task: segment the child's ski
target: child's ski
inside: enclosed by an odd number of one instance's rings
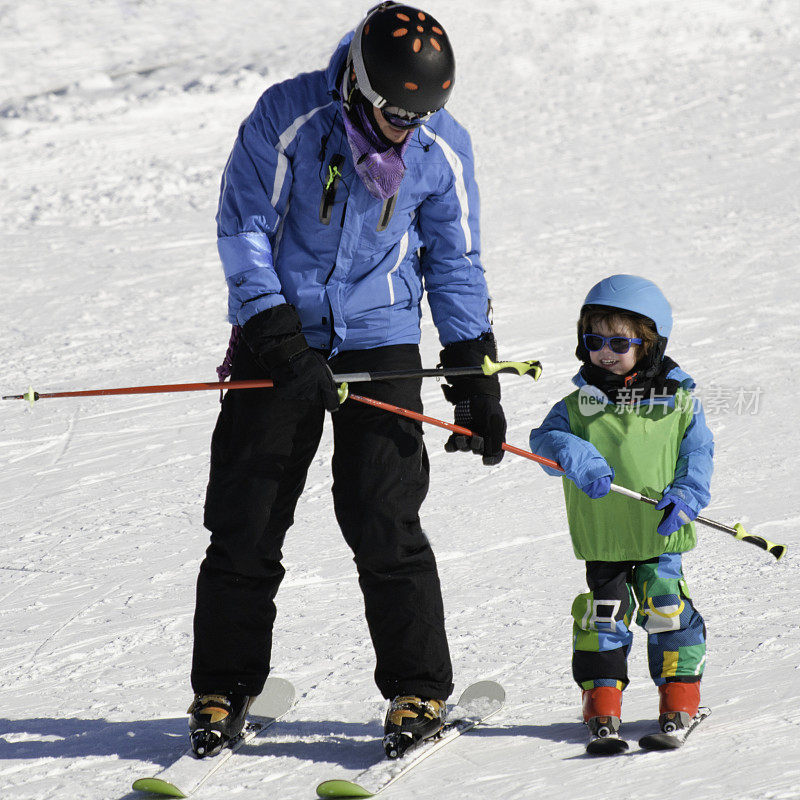
[[[242,746],[262,733],[290,710],[294,704],[295,690],[290,682],[280,678],[269,677],[262,692],[256,699],[250,709],[247,722],[242,733],[215,757],[197,758],[191,749],[155,776],[137,779],[131,787],[136,790],[172,797],[189,797],[230,759]]]
[[[628,743],[616,734],[601,736],[596,736],[591,734],[586,746],[586,752],[591,755],[598,755],[602,756],[619,754],[625,752],[629,749]]]
[[[408,749],[401,758],[383,760],[366,769],[352,780],[326,780],[316,788],[319,798],[357,798],[372,797],[400,778],[420,762],[440,749],[463,733],[478,725],[499,711],[504,705],[505,691],[499,684],[492,681],[481,681],[470,686],[463,692],[451,713],[456,715],[437,736],[422,741]]]
[[[585,724],[588,730],[589,738],[586,747],[587,754],[605,756],[618,754],[627,751],[629,747],[628,743],[619,736],[620,721],[618,717],[609,715],[598,715],[590,718]]]
[[[682,747],[687,738],[693,730],[695,730],[700,723],[710,715],[712,709],[705,707],[701,707],[698,712],[691,720],[688,726],[669,732],[662,731],[644,736],[639,741],[639,746],[644,749],[652,751],[669,750],[673,750]]]

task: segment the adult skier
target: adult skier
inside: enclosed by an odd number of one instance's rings
[[[690,596],[682,570],[682,554],[697,544],[693,521],[710,499],[709,485],[713,466],[713,440],[698,399],[691,394],[696,384],[665,352],[672,325],[671,307],[659,288],[649,280],[633,275],[613,275],[599,282],[587,294],[579,317],[577,357],[584,363],[574,381],[578,389],[556,404],[530,438],[531,451],[559,462],[565,473],[545,467],[545,472],[563,477],[568,522],[575,555],[586,562],[587,593],[580,594],[573,603],[573,677],[582,690],[583,715],[591,736],[589,752],[610,753],[628,748],[618,735],[623,690],[628,684],[627,659],[633,638],[630,628],[633,618],[647,633],[650,674],[659,691],[659,722],[663,731],[686,731],[698,711],[706,650],[706,627]],[[630,490],[662,496],[655,509],[609,492],[612,479]]]
[[[429,483],[429,464],[419,423],[353,402],[341,405],[332,373],[420,368],[420,302],[425,291],[441,343],[444,366],[475,365],[497,354],[489,317],[490,301],[480,257],[478,197],[469,135],[444,108],[456,80],[454,55],[444,28],[424,10],[386,1],[372,9],[353,32],[342,39],[326,69],[297,76],[266,90],[241,126],[222,179],[218,215],[218,247],[229,291],[229,318],[234,327],[226,364],[233,380],[272,377],[276,388],[227,392],[213,435],[204,522],[212,536],[197,582],[190,724],[196,754],[213,755],[241,731],[251,700],[260,693],[269,672],[275,596],[284,573],[280,551],[321,436],[326,410],[333,413],[333,492],[336,518],[355,558],[376,660],[375,681],[389,703],[385,731],[411,742],[434,735],[441,728],[452,676],[437,566],[418,517]],[[506,426],[497,378],[455,378],[444,389],[459,422],[476,432],[472,438],[451,436],[446,450],[473,450],[489,465],[500,462]],[[398,380],[352,385],[359,393],[421,412],[421,380]]]

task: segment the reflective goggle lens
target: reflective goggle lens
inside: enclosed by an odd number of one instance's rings
[[[422,114],[406,111],[397,107],[392,106],[388,106],[381,109],[382,114],[388,123],[397,128],[410,128],[417,127],[427,120],[431,115],[430,113]]]

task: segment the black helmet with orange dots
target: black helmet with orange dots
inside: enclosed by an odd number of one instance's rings
[[[380,108],[393,117],[423,118],[443,107],[449,98],[455,79],[455,59],[447,34],[437,20],[422,10],[396,2],[384,2],[371,10],[356,29],[350,48],[348,62],[350,86],[354,85],[368,102]]]

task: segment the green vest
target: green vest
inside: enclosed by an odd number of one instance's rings
[[[614,483],[659,500],[663,491],[673,480],[681,442],[692,420],[693,406],[691,394],[680,388],[675,397],[675,408],[662,404],[626,406],[607,404],[599,413],[597,404],[589,407],[590,414],[582,413],[579,406],[579,389],[565,398],[571,433],[593,444],[615,470]],[[592,500],[569,479],[564,478],[563,483],[569,527],[576,557],[583,560],[614,561],[638,561],[650,559],[666,552],[682,552],[692,549],[696,543],[694,524],[689,523],[668,537],[661,536],[656,530],[663,514],[650,505],[612,492],[602,499]]]

